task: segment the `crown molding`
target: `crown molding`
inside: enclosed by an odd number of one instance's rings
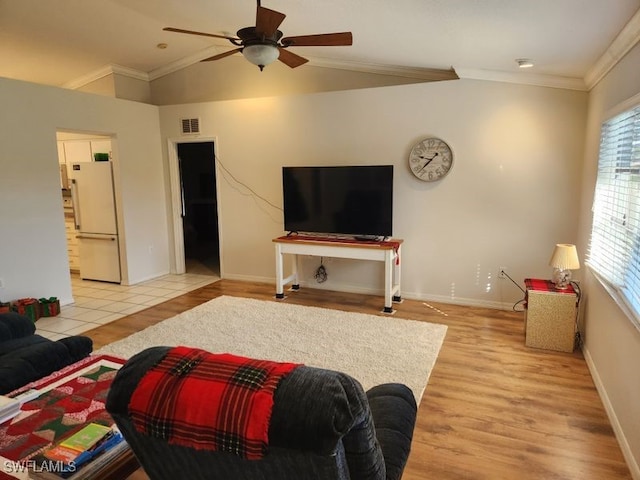
[[[210,57],[224,52],[228,50],[228,48],[220,47],[214,45],[188,56],[160,67],[149,72],[148,76],[149,81],[151,81],[183,69],[188,67]]]
[[[640,9],[629,21],[606,50],[587,73],[583,79],[517,72],[503,72],[487,70],[458,68],[454,69],[461,78],[477,79],[544,86],[585,91],[590,91],[640,40]]]
[[[150,81],[149,74],[133,69],[115,64],[111,64],[103,67],[88,74],[73,80],[62,85],[63,88],[73,89],[77,89],[95,81],[113,74],[117,74],[144,81]]]
[[[453,69],[411,68],[407,67],[372,64],[345,61],[307,56],[309,61],[308,65],[312,66],[386,75],[397,76],[433,81],[458,79],[459,78]],[[185,68],[217,54],[225,52],[228,48],[213,46],[189,56],[188,56],[149,72],[149,80],[153,80]]]
[[[408,67],[389,65],[363,63],[315,57],[307,57],[309,60],[309,65],[319,67],[345,70],[375,74],[395,76],[430,81],[457,80],[459,77],[453,68],[447,69],[423,68]]]
[[[587,86],[582,78],[577,78],[519,72],[508,72],[480,69],[460,68],[456,67],[455,70],[461,78],[493,81],[531,85],[583,91],[588,91]]]
[[[72,89],[77,89],[112,74],[117,74],[145,81],[151,81],[186,68],[205,59],[228,50],[218,46],[212,46],[147,73],[114,64],[105,66],[95,71],[66,83],[62,87]],[[454,80],[459,78],[454,69],[415,68],[398,66],[341,61],[315,57],[307,57],[311,66],[346,70],[384,75],[397,76],[427,81],[433,81]]]
[[[593,88],[640,40],[640,10],[638,10],[621,31],[604,53],[587,73],[585,77],[585,82],[589,90]]]
[[[144,81],[149,81],[150,77],[148,73],[115,64],[111,64],[112,73],[117,74]]]
[[[107,65],[99,69],[77,78],[73,80],[62,85],[63,88],[73,89],[77,89],[92,82],[100,79],[112,74],[113,72],[111,66]]]

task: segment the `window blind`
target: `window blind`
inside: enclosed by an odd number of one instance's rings
[[[607,120],[602,126],[597,177],[593,207],[593,221],[591,237],[587,256],[589,265],[617,292],[634,311],[637,321],[640,317],[640,105]]]

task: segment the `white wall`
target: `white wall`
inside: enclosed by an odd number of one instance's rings
[[[585,339],[585,355],[597,386],[608,410],[634,479],[640,479],[640,376],[637,369],[640,364],[640,332],[622,310],[618,307],[595,277],[586,268],[584,278],[584,313],[582,322]],[[640,43],[590,92],[589,109],[580,223],[580,243],[584,248],[588,243],[591,226],[591,208],[596,178],[601,124],[606,118],[607,112],[621,103],[640,93],[638,74],[640,70]]]
[[[166,273],[169,268],[165,200],[157,107],[111,98],[0,78],[0,101],[3,113],[0,117],[0,276],[5,286],[0,291],[0,300],[6,301],[24,297],[58,297],[64,303],[71,302],[71,295],[57,157],[56,130],[77,130],[114,136],[116,196],[121,211],[120,230],[126,248],[124,282],[134,283]]]
[[[278,206],[282,205],[281,166],[286,165],[394,164],[395,168],[394,193],[394,236],[403,238],[402,288],[404,297],[510,308],[523,294],[507,280],[497,280],[497,269],[502,266],[521,284],[525,277],[549,277],[548,259],[556,242],[576,242],[578,204],[586,111],[586,93],[548,88],[468,80],[452,81],[284,97],[165,106],[160,108],[162,137],[179,141],[179,118],[200,117],[203,136],[217,138],[217,152],[223,164],[239,180]],[[271,239],[283,233],[282,212],[254,199],[223,174],[220,184],[220,223],[223,277],[272,281],[274,277],[274,251]],[[305,281],[320,288],[378,293],[383,289],[381,265],[336,259],[325,262],[330,279],[318,286],[310,275],[319,263],[314,258],[304,264]],[[428,136],[439,136],[449,143],[455,155],[453,170],[441,183],[428,184],[415,179],[406,166],[411,145]]]

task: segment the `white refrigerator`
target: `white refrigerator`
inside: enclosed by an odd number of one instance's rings
[[[71,173],[71,189],[79,251],[79,263],[80,277],[84,279],[120,283],[121,279],[119,247],[113,182],[112,165],[109,161],[73,163]]]

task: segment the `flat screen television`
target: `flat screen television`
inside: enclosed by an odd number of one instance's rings
[[[283,167],[284,229],[289,232],[350,235],[364,238],[389,237],[392,233],[393,165],[376,165],[374,166],[309,166]]]

